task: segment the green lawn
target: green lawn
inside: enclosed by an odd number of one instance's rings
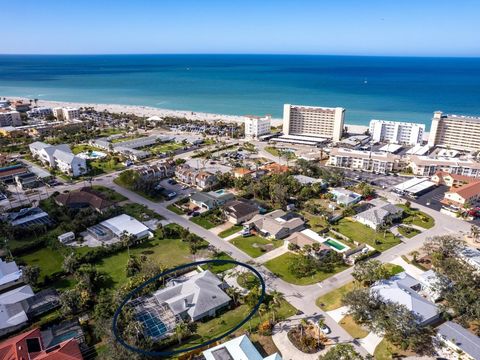
[[[353,338],[360,339],[366,337],[369,333],[369,331],[365,329],[356,323],[351,316],[348,315],[344,317],[344,318],[340,320],[339,325],[347,331]]]
[[[173,142],[169,142],[171,143],[165,143],[153,146],[147,149],[153,154],[161,154],[171,152],[184,147],[186,145],[184,145],[180,143]]]
[[[398,206],[402,207],[405,211],[404,218],[402,219],[402,223],[407,224],[413,224],[419,226],[423,228],[428,229],[432,228],[436,224],[433,218],[427,214],[414,208],[407,208],[404,204]]]
[[[308,285],[316,283],[322,281],[331,276],[348,268],[348,265],[342,265],[337,267],[334,272],[330,273],[326,273],[321,271],[317,271],[313,276],[302,278],[298,278],[293,274],[289,270],[289,264],[295,261],[300,255],[295,254],[290,252],[284,254],[265,263],[265,266],[272,272],[284,280],[290,283],[298,285]]]
[[[87,160],[87,164],[89,169],[88,175],[93,176],[99,175],[112,172],[121,170],[125,168],[125,165],[121,162],[110,156],[105,157],[107,158],[101,159],[91,160]]]
[[[308,224],[313,231],[317,232],[321,231],[325,229],[329,226],[328,221],[323,217],[315,215],[313,215],[307,212],[304,212],[303,214],[305,218],[308,222]]]
[[[162,220],[163,218],[161,215],[143,205],[136,203],[127,203],[122,205],[122,208],[126,214],[131,216],[135,218],[140,221],[146,221],[152,219]]]
[[[243,228],[241,225],[235,225],[219,233],[218,236],[222,238],[225,238],[238,232]]]
[[[182,345],[173,347],[179,349],[194,346],[225,333],[227,331],[232,328],[246,317],[251,310],[247,305],[241,305],[236,308],[205,322],[198,322],[197,333],[202,335],[195,335],[186,340]],[[284,319],[294,315],[297,310],[287,302],[283,301],[276,314],[276,319]],[[248,330],[249,328],[256,329],[262,320],[259,315],[255,315],[252,319],[243,326],[243,329]],[[270,317],[270,313],[263,315],[263,321]]]
[[[127,189],[138,194],[139,195],[151,201],[155,202],[159,202],[163,200],[165,200],[164,199],[163,195],[159,192],[155,194],[148,194],[144,192],[137,190],[135,190],[126,185],[122,182],[119,180],[119,176],[114,179],[114,183]]]
[[[106,196],[110,201],[119,202],[127,200],[127,198],[126,197],[111,189],[104,186],[98,185],[93,185],[92,188]]]
[[[124,137],[116,138],[112,140],[111,141],[112,144],[117,143],[119,143],[127,141],[141,138],[147,136],[143,134],[138,134],[136,135],[126,136]]]
[[[63,257],[60,251],[51,249],[47,247],[45,247],[26,255],[20,257],[26,264],[32,266],[37,265],[40,269],[40,276],[39,281],[43,281],[46,275],[50,277],[54,274],[58,272],[62,271]]]
[[[192,217],[191,216],[190,221],[206,229],[210,229],[217,226],[217,225],[210,221],[208,218],[200,216],[195,216],[197,217]]]
[[[207,269],[217,274],[231,269],[235,267],[236,265],[227,263],[227,264],[213,264],[204,265],[203,268]],[[212,259],[227,260],[232,260],[234,259],[227,254],[222,252],[212,257]]]
[[[167,209],[172,212],[179,215],[183,215],[184,213],[183,211],[176,206],[172,204],[171,204],[167,206]]]
[[[401,225],[397,227],[399,233],[405,237],[410,238],[411,238],[421,233],[422,232],[417,229],[407,226],[406,226]]]
[[[339,221],[337,225],[335,225],[333,229],[348,237],[353,241],[361,243],[365,243],[380,251],[384,251],[394,246],[395,246],[402,242],[389,231],[387,231],[384,238],[384,232],[377,232],[367,226],[357,222],[344,218]]]
[[[384,266],[389,272],[391,277],[397,274],[405,271],[403,267],[399,265],[389,263],[385,263]]]
[[[153,261],[162,267],[169,268],[178,265],[190,262],[191,257],[187,243],[177,239],[154,239],[154,240],[144,243],[137,247],[130,248],[130,254],[138,256],[146,255],[149,261]],[[111,281],[107,282],[106,288],[115,288],[122,285],[127,281],[126,270],[126,266],[128,259],[128,253],[126,249],[125,250],[101,260],[95,265],[98,270],[108,275]]]
[[[238,248],[246,253],[250,256],[256,258],[266,253],[262,250],[261,245],[265,245],[272,244],[275,249],[283,245],[283,240],[271,240],[258,236],[253,236],[245,237],[241,236],[229,241]]]
[[[375,350],[374,355],[375,360],[390,360],[402,358],[415,355],[414,353],[402,350],[389,342],[384,338],[378,345]]]
[[[74,155],[84,152],[95,151],[99,151],[99,149],[90,145],[86,144],[76,144],[78,145],[73,145],[71,148],[73,154],[76,154]]]
[[[352,281],[320,297],[316,300],[316,304],[324,311],[329,311],[334,310],[342,306],[341,301],[342,297],[347,293],[351,291],[355,288],[355,283]]]
[[[278,157],[280,156],[281,152],[282,149],[277,148],[272,146],[267,146],[269,147],[265,147],[265,151],[266,151],[272,155]],[[290,160],[295,159],[296,157],[294,153],[292,152],[287,151],[283,151],[282,156],[286,157]]]
[[[253,273],[249,272],[247,272],[240,274],[237,278],[237,284],[246,289],[251,289],[256,286],[260,286],[260,282],[258,278]]]

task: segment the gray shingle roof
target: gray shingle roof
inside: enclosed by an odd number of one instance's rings
[[[472,333],[458,324],[450,321],[448,321],[438,327],[438,334],[445,340],[447,340],[453,343],[465,353],[472,357],[474,359],[480,359],[480,338],[476,336]]]

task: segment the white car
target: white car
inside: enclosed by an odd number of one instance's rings
[[[320,327],[320,331],[324,334],[329,334],[331,333],[331,329],[326,325],[324,324]]]

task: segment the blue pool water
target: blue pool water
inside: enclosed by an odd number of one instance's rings
[[[167,333],[167,329],[164,323],[159,319],[150,313],[143,313],[137,316],[138,321],[139,321],[144,325],[145,331],[145,335],[149,337],[155,338],[159,338],[166,333]]]
[[[162,108],[242,115],[249,114],[261,115],[270,114],[277,118],[281,118],[284,103],[326,106],[340,106],[346,108],[346,123],[367,125],[372,118],[425,123],[429,126],[433,111],[440,110],[450,114],[479,115],[480,93],[480,58],[365,57],[351,56],[234,55],[119,55],[73,56],[0,55],[0,96],[18,96],[51,100],[139,105],[152,106]]]

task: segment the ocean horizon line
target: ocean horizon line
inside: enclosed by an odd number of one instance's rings
[[[189,52],[181,53],[183,52],[149,53],[145,53],[141,52],[137,53],[124,53],[118,52],[120,53],[0,53],[0,56],[82,56],[269,56],[302,57],[339,57],[362,58],[393,58],[438,59],[480,59],[480,54],[468,55],[407,55],[385,54],[331,54],[309,53],[242,53],[226,53],[222,52],[216,53],[201,52],[197,53]]]

